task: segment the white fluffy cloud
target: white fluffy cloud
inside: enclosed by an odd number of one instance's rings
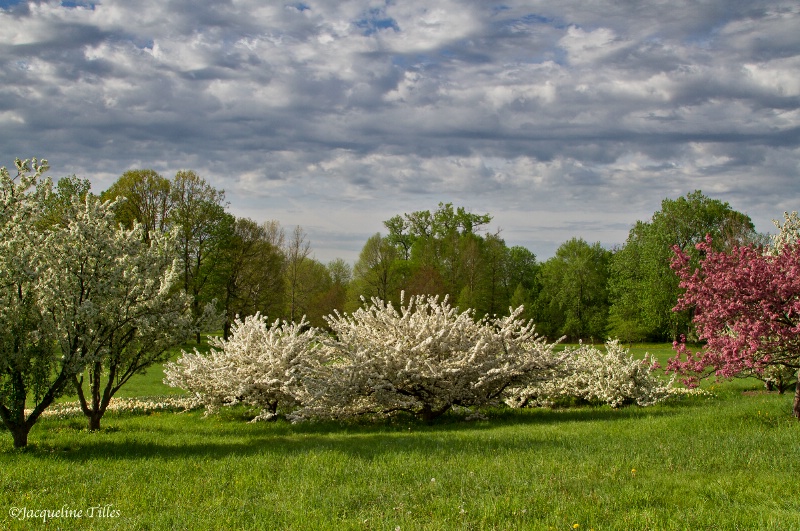
[[[800,209],[800,81],[800,9],[794,1],[670,1],[641,3],[525,0],[446,2],[356,0],[263,2],[252,0],[199,3],[187,0],[66,2],[50,1],[0,2],[0,143],[5,147],[0,164],[11,165],[14,156],[48,156],[56,175],[76,174],[90,178],[101,191],[126,169],[148,166],[169,176],[179,168],[192,168],[227,192],[233,214],[305,226],[319,259],[354,258],[367,236],[382,229],[381,222],[398,213],[435,208],[441,200],[491,214],[509,243],[527,245],[543,259],[573,235],[610,245],[623,243],[630,225],[658,210],[661,200],[699,189],[750,215],[764,232],[783,211]]]

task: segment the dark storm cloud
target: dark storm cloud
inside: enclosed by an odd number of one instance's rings
[[[365,0],[268,3],[244,0],[200,3],[183,0],[104,1],[92,2],[21,2],[0,12],[0,140],[5,149],[0,164],[11,165],[14,156],[47,156],[57,176],[73,173],[90,178],[102,190],[128,168],[149,167],[168,175],[181,168],[193,168],[227,193],[233,213],[306,226],[320,258],[355,257],[361,242],[395,214],[436,207],[441,200],[492,213],[510,244],[528,245],[543,258],[572,235],[610,245],[624,242],[629,226],[657,211],[662,200],[699,189],[752,216],[760,230],[771,230],[770,219],[799,208],[800,100],[800,6],[791,1],[629,2],[614,1],[392,2]]]

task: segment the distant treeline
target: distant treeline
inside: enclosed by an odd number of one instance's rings
[[[310,244],[301,226],[287,234],[278,221],[257,222],[248,218],[238,218],[226,211],[225,191],[215,189],[193,171],[180,171],[170,180],[151,170],[126,171],[100,198],[111,200],[123,198],[116,211],[117,220],[127,227],[140,222],[147,235],[159,230],[178,232],[183,290],[191,296],[197,316],[212,301],[223,318],[222,327],[226,336],[235,317],[261,313],[273,319],[299,320],[304,314],[313,326],[326,327],[325,316],[337,311],[351,311],[373,297],[397,303],[403,293],[440,295],[461,308],[474,308],[478,316],[508,313],[510,307],[525,306],[525,316],[535,321],[539,333],[553,339],[566,335],[571,340],[603,341],[612,336],[626,342],[672,340],[680,334],[691,333],[689,314],[672,312],[679,294],[678,278],[670,268],[675,246],[690,253],[709,233],[720,250],[739,244],[764,242],[748,216],[697,191],[675,199],[665,199],[649,221],[637,221],[623,246],[611,250],[576,237],[563,243],[552,258],[540,263],[532,252],[521,246],[508,246],[500,234],[485,230],[493,217],[440,203],[437,210],[398,214],[384,222],[386,233],[376,233],[366,241],[353,268],[341,258],[324,264],[312,258]],[[60,194],[89,193],[89,182],[68,176],[57,183]]]

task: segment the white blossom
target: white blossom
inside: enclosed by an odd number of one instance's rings
[[[191,393],[196,404],[205,406],[210,413],[222,406],[244,403],[262,408],[262,412],[255,420],[266,420],[275,416],[279,408],[290,409],[298,404],[298,396],[302,394],[299,381],[302,370],[320,364],[316,329],[308,328],[304,318],[299,324],[276,320],[270,327],[265,316],[258,314],[242,319],[236,318],[228,341],[217,338],[211,339],[212,349],[207,355],[196,350],[192,353],[184,351],[177,361],[165,365],[165,383],[171,386],[183,388]]]
[[[15,445],[24,446],[30,429],[44,410],[88,369],[97,384],[102,373],[108,374],[109,386],[99,398],[100,386],[92,385],[91,409],[80,393],[86,415],[92,409],[98,422],[110,398],[129,377],[146,367],[175,340],[180,341],[180,330],[189,325],[182,318],[186,304],[171,289],[175,276],[171,236],[157,236],[150,245],[143,243],[139,227],[129,230],[118,227],[113,214],[114,205],[89,194],[55,195],[51,179],[39,179],[47,164],[34,161],[17,161],[17,177],[12,178],[4,167],[0,171],[0,416],[14,436]],[[29,414],[25,413],[25,402],[32,397],[35,404]]]
[[[615,408],[634,403],[640,406],[650,406],[669,397],[672,381],[666,382],[653,373],[655,362],[648,353],[643,359],[636,359],[628,351],[619,344],[619,340],[609,340],[605,346],[605,350],[582,344],[575,348],[566,348],[567,359],[554,378],[510,390],[506,403],[514,407],[522,407],[528,405],[544,405],[560,398],[574,397],[590,402],[605,403]]]
[[[436,296],[413,296],[399,308],[376,298],[350,315],[336,313],[326,318],[335,336],[322,339],[325,358],[332,361],[307,371],[303,383],[306,392],[305,407],[294,414],[294,418],[320,417],[344,417],[363,414],[387,414],[404,410],[426,420],[442,414],[454,406],[481,406],[498,399],[508,386],[527,382],[549,372],[561,362],[561,357],[554,353],[553,346],[535,334],[533,324],[520,319],[523,308],[518,308],[506,317],[475,320],[472,309],[461,312]]]
[[[800,217],[797,211],[789,213],[784,211],[784,219],[782,224],[780,220],[772,220],[778,230],[778,234],[770,235],[771,243],[766,250],[767,254],[778,255],[786,245],[796,245],[800,239]]]

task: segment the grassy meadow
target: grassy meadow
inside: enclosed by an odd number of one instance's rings
[[[235,408],[207,418],[200,412],[107,413],[101,432],[86,432],[83,417],[44,418],[31,430],[29,449],[14,451],[9,433],[0,431],[0,529],[398,529],[669,530],[800,529],[800,502],[793,480],[800,471],[800,424],[790,416],[792,395],[764,394],[762,383],[752,380],[705,384],[714,396],[687,396],[649,408],[578,407],[570,409],[488,410],[485,419],[468,421],[455,412],[431,424],[400,417],[378,422],[247,423],[248,410]],[[124,396],[156,396],[180,392],[163,386],[159,367],[129,383]],[[672,354],[668,346],[634,347],[634,353],[653,352],[663,361]]]

